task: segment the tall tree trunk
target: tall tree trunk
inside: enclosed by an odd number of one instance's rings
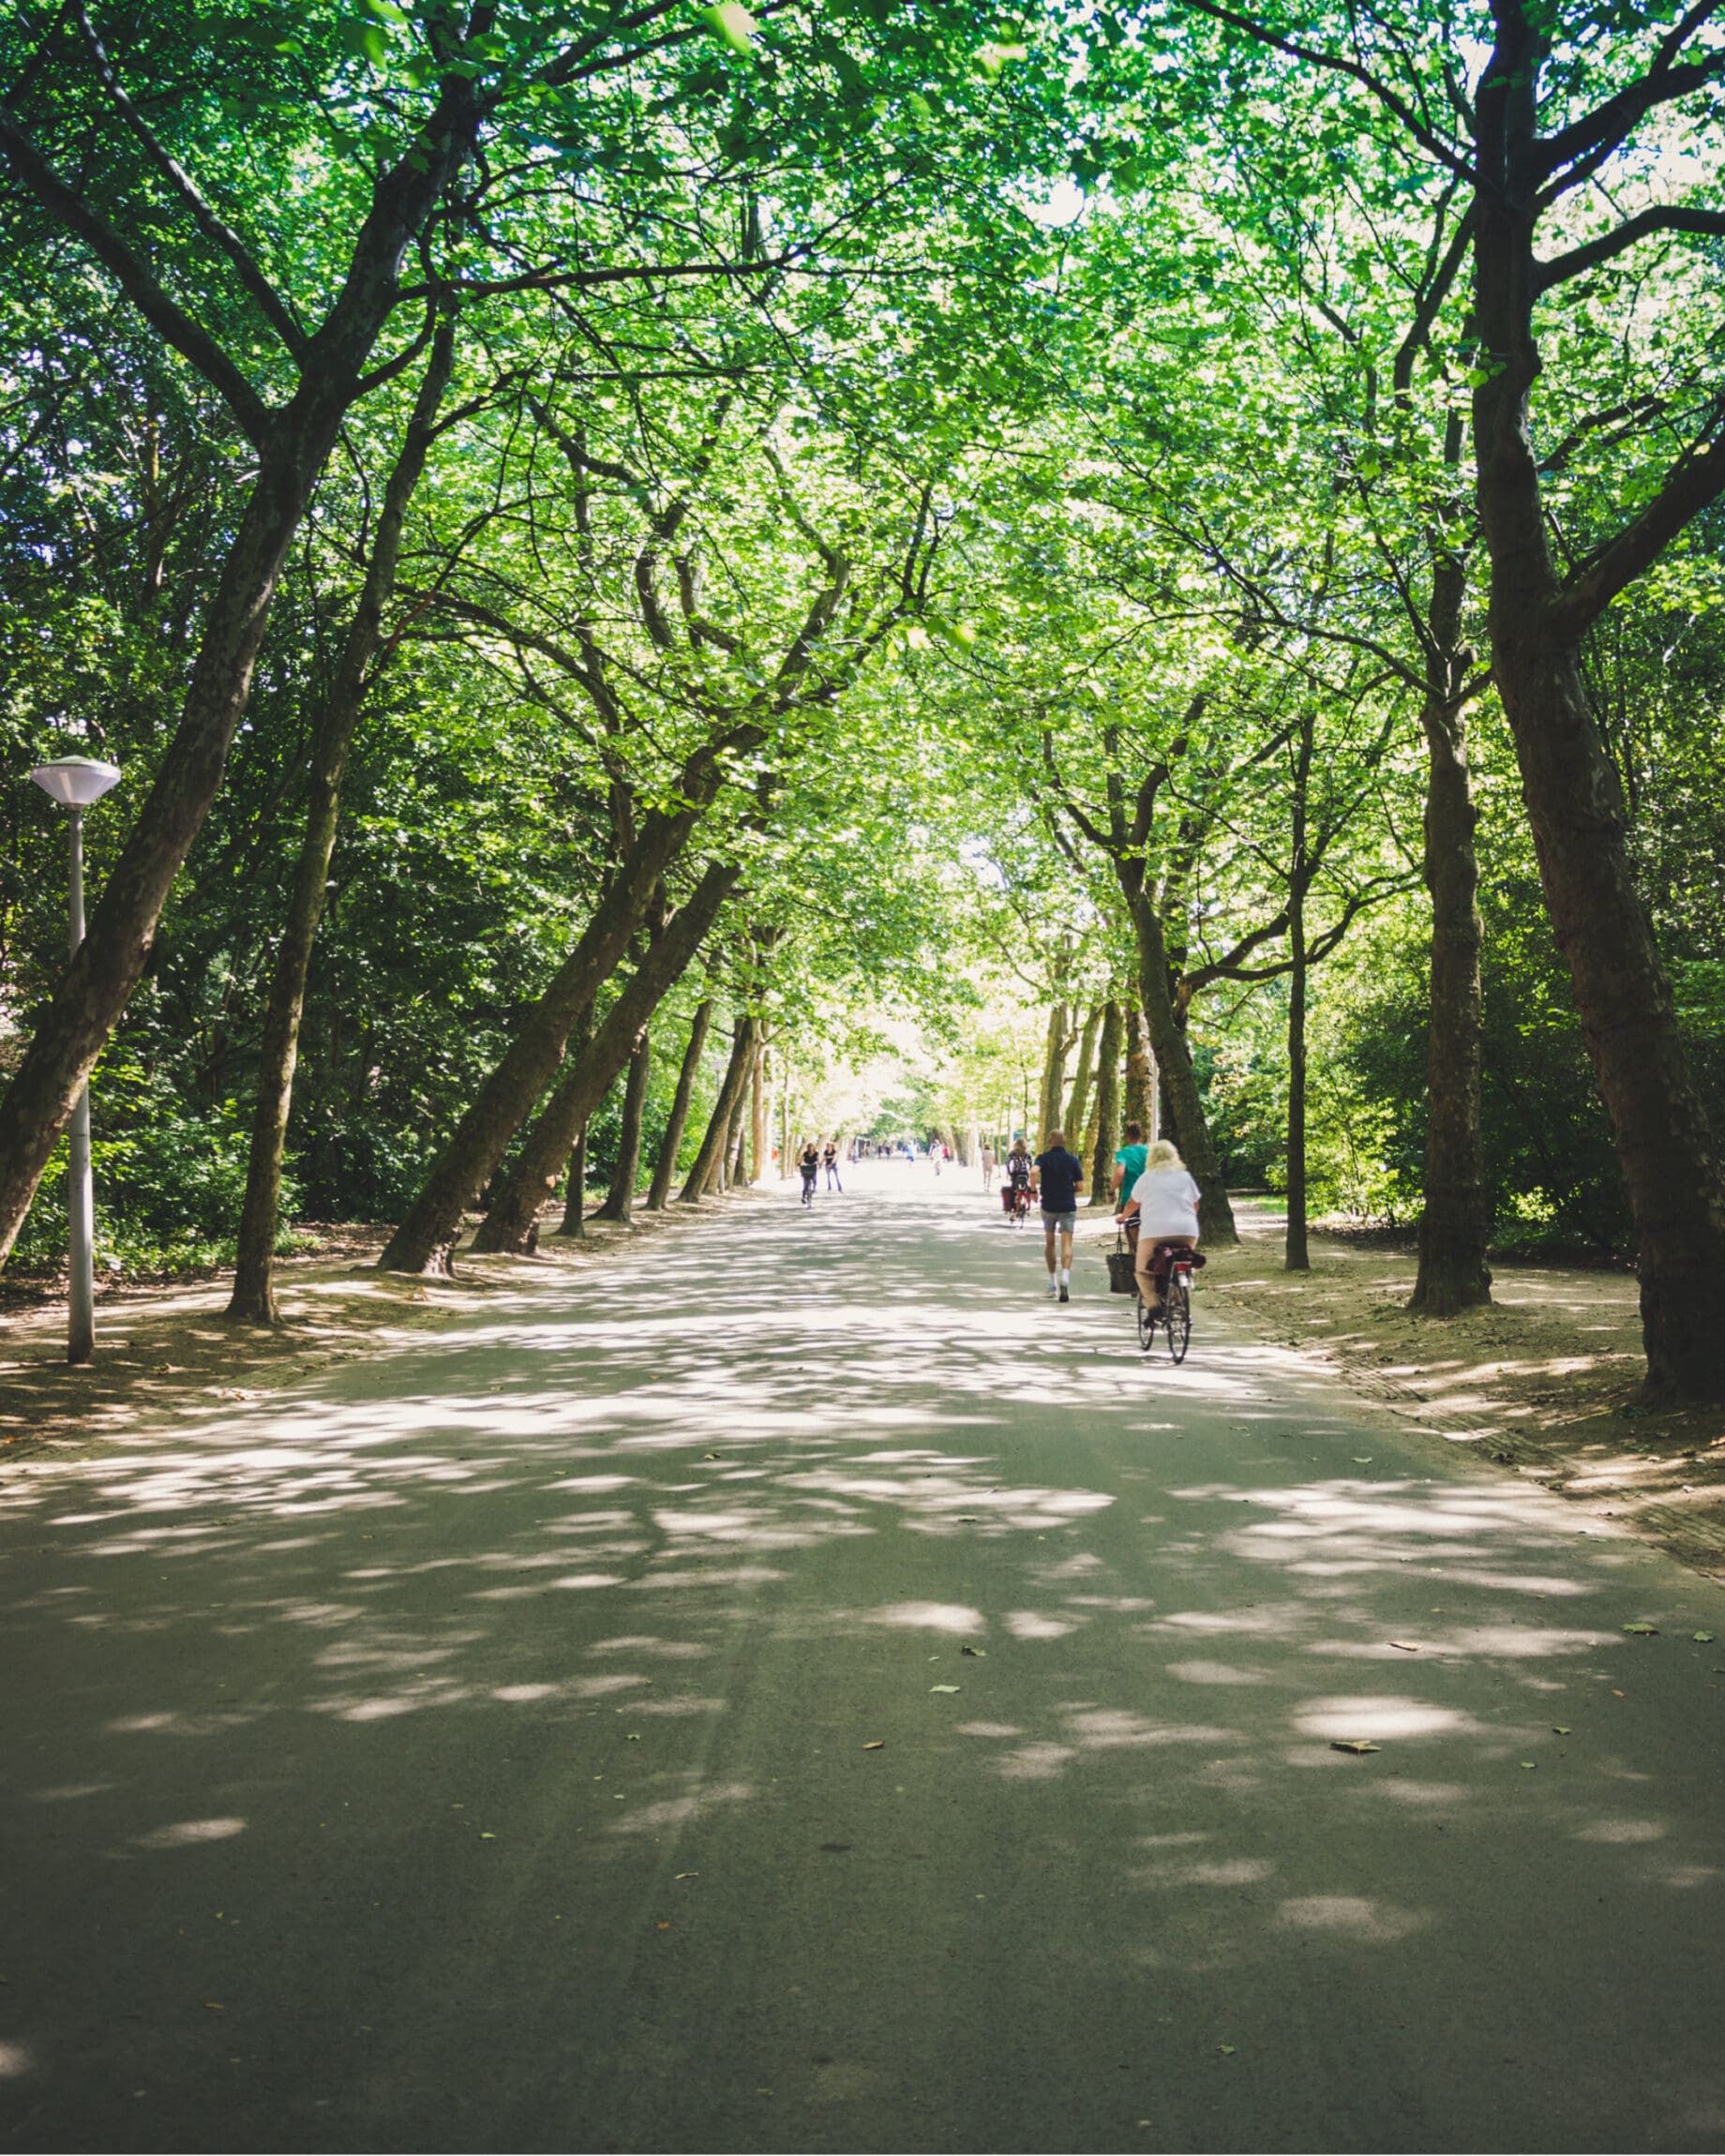
[[[514,1136],[558,1070],[574,1020],[583,1005],[592,1002],[622,960],[668,868],[686,845],[701,808],[693,801],[673,813],[649,815],[590,921],[458,1124],[379,1260],[382,1269],[446,1276],[465,1211],[500,1162]],[[552,1168],[553,1175],[562,1170],[565,1145]],[[631,1040],[616,1068],[634,1046]]]
[[[750,1141],[751,1145],[749,1182],[756,1184],[764,1178],[767,1144],[769,1070],[769,1052],[763,1041],[756,1060],[751,1091]]]
[[[285,559],[346,414],[366,391],[369,356],[398,302],[400,261],[471,153],[480,121],[480,96],[471,80],[450,77],[429,119],[403,157],[378,177],[336,302],[299,356],[300,383],[285,406],[269,412],[235,366],[205,337],[195,362],[235,409],[259,456],[259,471],[213,594],[178,726],[74,958],[0,1102],[0,1263],[10,1253],[50,1156],[154,949],[159,917],[170,890],[219,788],[230,745],[248,700],[253,672]],[[148,273],[116,267],[123,244],[49,165],[26,133],[0,108],[0,150],[19,185],[97,256],[155,321],[140,295]]]
[[[1065,1058],[1072,1041],[1068,1007],[1058,1000],[1050,1008],[1038,1103],[1038,1126],[1031,1137],[1032,1151],[1040,1151],[1046,1144],[1049,1131],[1058,1126],[1063,1098]]]
[[[534,1223],[581,1131],[637,1047],[655,1010],[693,960],[741,872],[735,865],[711,864],[694,892],[647,951],[630,981],[607,1012],[591,1042],[581,1047],[536,1119],[504,1188],[494,1200],[473,1238],[474,1250],[524,1250]]]
[[[499,1194],[475,1237],[475,1248],[527,1251],[532,1246],[540,1207],[534,1201],[531,1219],[511,1236],[507,1232],[513,1207],[519,1206],[524,1194],[518,1171]],[[570,1239],[585,1239],[589,1116],[583,1118],[569,1148],[564,1175],[565,1197],[558,1235]],[[591,1049],[595,1034],[595,1014],[592,1005],[583,1010],[571,1031],[576,1063]],[[489,1228],[490,1234],[483,1243],[480,1239]]]
[[[1061,1120],[1068,1138],[1069,1147],[1075,1153],[1081,1152],[1098,1039],[1102,1014],[1102,1006],[1093,1008],[1085,1020],[1080,1037],[1077,1065],[1071,1097]]]
[[[748,1105],[746,1097],[739,1100],[733,1116],[734,1144],[731,1148],[729,1188],[745,1188],[747,1184],[747,1166],[746,1152],[748,1133]]]
[[[1137,1123],[1149,1139],[1157,1130],[1155,1074],[1148,1028],[1140,1003],[1133,997],[1125,1006],[1126,1034],[1126,1060],[1123,1104],[1123,1121]]]
[[[1208,1244],[1231,1245],[1238,1240],[1230,1203],[1209,1136],[1185,1032],[1177,1024],[1161,920],[1144,885],[1142,860],[1127,860],[1115,862],[1132,912],[1139,961],[1139,985],[1144,1015],[1163,1089],[1178,1120],[1179,1150],[1201,1190],[1203,1240]]]
[[[643,1031],[629,1063],[622,1104],[617,1164],[608,1193],[596,1218],[623,1224],[631,1222],[639,1172],[643,1115],[650,1076],[652,1057],[650,1031]]]
[[[694,1086],[709,1032],[713,1006],[712,997],[701,1000],[695,1012],[648,1198],[647,1210],[659,1212],[667,1205],[687,1121]]]
[[[1296,738],[1290,824],[1289,936],[1291,967],[1287,1030],[1289,1085],[1287,1126],[1285,1268],[1291,1271],[1309,1271],[1307,1122],[1307,1008],[1309,974],[1305,907],[1312,873],[1307,844],[1312,769],[1315,747],[1315,717],[1310,703],[1302,709]]]
[[[272,1283],[283,1158],[290,1117],[299,1032],[312,947],[322,916],[349,749],[382,641],[384,610],[394,593],[402,526],[434,437],[436,417],[453,369],[455,340],[453,321],[441,322],[398,457],[388,479],[365,579],[329,694],[314,720],[306,828],[271,981],[261,1047],[246,1190],[239,1226],[235,1278],[226,1317],[260,1325],[279,1322]]]
[[[1463,565],[1448,554],[1436,562],[1428,621],[1427,690],[1420,713],[1429,754],[1424,829],[1424,877],[1432,904],[1428,1046],[1428,1123],[1418,1277],[1410,1307],[1441,1318],[1491,1300],[1491,1276],[1486,1260],[1491,1226],[1485,1178],[1481,1092],[1482,1029],[1481,923],[1478,902],[1478,870],[1474,840],[1478,813],[1473,798],[1463,714],[1459,698],[1463,669],[1459,655]]]
[[[1478,500],[1492,572],[1488,614],[1494,680],[1513,738],[1551,923],[1569,970],[1582,1029],[1613,1130],[1639,1250],[1642,1329],[1651,1395],[1694,1401],[1725,1401],[1725,1175],[1675,1014],[1672,992],[1630,868],[1622,789],[1584,696],[1577,657],[1582,636],[1622,586],[1656,557],[1664,529],[1680,530],[1691,490],[1703,506],[1719,483],[1720,453],[1691,458],[1658,517],[1649,509],[1567,589],[1551,558],[1528,403],[1541,363],[1534,335],[1535,232],[1543,175],[1537,97],[1547,34],[1515,0],[1498,0],[1496,45],[1478,95],[1479,180],[1476,191],[1476,315],[1487,365],[1472,397]]]
[[[1089,1187],[1089,1205],[1112,1207],[1114,1201],[1111,1187],[1114,1152],[1119,1147],[1120,1066],[1124,1028],[1120,1004],[1112,998],[1103,1007],[1098,1058],[1096,1136]]]
[[[1305,893],[1298,889],[1291,898],[1289,933],[1291,960],[1287,1034],[1289,1078],[1286,1144],[1286,1205],[1285,1270],[1309,1271],[1307,1167],[1307,1005],[1308,973],[1305,928]]]
[[[755,1020],[746,1016],[737,1021],[732,1051],[706,1132],[679,1197],[679,1203],[697,1203],[715,1176],[729,1130],[732,1114],[746,1082],[753,1056]]]
[[[585,1220],[588,1142],[588,1125],[583,1122],[570,1153],[566,1172],[565,1203],[558,1233],[562,1238],[586,1239]],[[532,1241],[531,1223],[527,1241]]]

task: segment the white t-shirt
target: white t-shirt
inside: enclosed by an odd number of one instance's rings
[[[1141,1175],[1130,1194],[1139,1202],[1140,1237],[1153,1240],[1169,1236],[1199,1236],[1196,1203],[1200,1195],[1199,1186],[1185,1168],[1161,1168]]]

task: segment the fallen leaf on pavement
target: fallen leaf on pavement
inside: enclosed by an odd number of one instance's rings
[[[207,2011],[225,2012],[225,2006],[219,2002],[206,2001],[203,2003]]]
[[[1218,2050],[1222,2055],[1230,2056],[1235,2055],[1237,2047],[1232,2044],[1218,2044]]]
[[[700,1876],[699,1871],[686,1871],[673,1876],[676,1880],[686,1880],[696,1879]]]
[[[721,1456],[718,1452],[710,1450],[702,1454],[702,1459],[711,1460],[718,1460]]]
[[[1355,1464],[1371,1464],[1374,1456],[1351,1456]]]
[[[1531,1761],[1521,1761],[1519,1763],[1522,1768],[1527,1770],[1535,1770],[1537,1767],[1537,1762]]]
[[[1658,1631],[1658,1627],[1649,1623],[1638,1622],[1624,1624],[1620,1629],[1627,1634],[1639,1635],[1656,1635]]]
[[[1392,1639],[1388,1643],[1393,1648],[1402,1652],[1417,1653],[1420,1651],[1419,1647],[1416,1644],[1397,1639]]]
[[[1354,1755],[1362,1755],[1379,1752],[1381,1748],[1376,1743],[1364,1740],[1332,1740],[1329,1748]]]
[[[478,1837],[485,1840],[489,1840],[497,1838],[495,1833],[482,1832]]]
[[[956,1694],[962,1689],[958,1685],[945,1684],[938,1684],[929,1688],[932,1694]]]
[[[1570,1727],[1552,1725],[1552,1733],[1566,1736],[1572,1733]]]
[[[1711,1632],[1699,1631],[1691,1635],[1693,1640],[1698,1643],[1713,1643],[1715,1637]]]
[[[870,1751],[884,1748],[885,1740],[873,1740],[864,1743],[862,1748]]]
[[[1619,1699],[1623,1699],[1627,1696],[1625,1692],[1616,1688],[1612,1688],[1612,1696]]]
[[[985,1651],[969,1645],[963,1645],[960,1651],[962,1655],[976,1658],[985,1658]]]
[[[668,1931],[672,1926],[668,1921],[660,1921],[655,1923],[655,1929],[660,1932]]]

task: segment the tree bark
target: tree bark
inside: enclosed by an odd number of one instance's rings
[[[399,454],[386,485],[371,555],[330,691],[314,721],[306,827],[270,985],[261,1046],[246,1191],[239,1227],[234,1286],[225,1315],[232,1321],[273,1325],[279,1321],[273,1288],[273,1259],[278,1226],[280,1186],[307,981],[313,945],[322,917],[348,754],[383,636],[383,616],[395,587],[402,527],[435,435],[436,416],[454,367],[454,322],[441,322]]]
[[[511,1140],[556,1072],[576,1016],[594,996],[621,962],[666,873],[687,842],[701,807],[693,801],[674,813],[650,815],[587,925],[509,1048],[460,1120],[413,1203],[379,1258],[381,1269],[447,1276],[466,1209],[499,1164]],[[549,1172],[560,1173],[578,1117]],[[631,1040],[612,1072],[634,1047]]]
[[[1289,1271],[1310,1270],[1307,1175],[1307,1003],[1308,980],[1304,891],[1297,889],[1291,897],[1289,933],[1291,951],[1287,1031],[1289,1079],[1286,1145],[1286,1223],[1284,1266]]]
[[[1298,724],[1292,776],[1288,897],[1288,929],[1291,966],[1287,1032],[1289,1084],[1287,1122],[1285,1270],[1309,1271],[1307,1121],[1307,1006],[1309,973],[1306,924],[1306,901],[1313,870],[1308,852],[1308,824],[1312,771],[1315,743],[1315,720],[1311,705],[1304,706]]]
[[[0,1263],[9,1254],[54,1145],[151,955],[165,899],[221,785],[227,754],[244,711],[283,563],[346,413],[366,391],[365,367],[398,302],[400,261],[472,149],[482,110],[475,85],[452,76],[410,152],[377,180],[338,299],[298,355],[299,386],[279,411],[269,412],[235,366],[205,337],[178,346],[229,399],[258,449],[260,468],[212,599],[178,726],[76,953],[0,1104]],[[0,112],[0,149],[18,182],[93,252],[154,327],[175,342],[176,325],[189,326],[110,229],[55,172],[11,117]]]
[[[1114,1199],[1111,1188],[1114,1152],[1119,1147],[1120,1062],[1124,1029],[1120,1003],[1111,999],[1103,1007],[1098,1055],[1096,1136],[1089,1185],[1089,1205],[1113,1207]]]
[[[1125,1005],[1126,1059],[1123,1105],[1123,1121],[1137,1123],[1149,1139],[1157,1130],[1155,1077],[1148,1030],[1141,1006],[1134,997]]]
[[[1062,1119],[1062,1126],[1066,1131],[1070,1149],[1081,1154],[1102,1011],[1098,1005],[1087,1016],[1080,1035],[1078,1057],[1072,1094]]]
[[[698,1203],[716,1175],[730,1127],[732,1114],[745,1085],[753,1056],[755,1019],[749,1015],[737,1021],[730,1058],[711,1118],[696,1158],[678,1199],[681,1204]]]
[[[713,1007],[712,997],[704,998],[695,1011],[666,1130],[660,1146],[646,1208],[654,1212],[666,1208],[690,1108],[693,1088],[706,1043]]]
[[[643,1115],[651,1071],[651,1034],[644,1029],[629,1064],[622,1104],[617,1164],[609,1191],[596,1218],[623,1224],[631,1222],[639,1171]]]
[[[1487,1253],[1491,1225],[1485,1177],[1481,1091],[1482,1033],[1481,921],[1478,902],[1478,868],[1474,841],[1478,814],[1472,791],[1464,718],[1460,704],[1460,611],[1464,570],[1448,555],[1436,563],[1428,623],[1427,691],[1420,713],[1429,754],[1424,828],[1424,878],[1432,904],[1428,1058],[1428,1122],[1418,1277],[1409,1307],[1443,1318],[1492,1299]]]
[[[570,1146],[564,1175],[565,1199],[558,1234],[568,1239],[585,1239],[585,1225],[589,1118],[584,1116]],[[572,1031],[576,1062],[591,1048],[595,1033],[594,1011],[590,1004],[579,1015]],[[538,1208],[518,1238],[508,1242],[499,1241],[494,1247],[525,1252],[532,1247]],[[502,1224],[502,1213],[510,1207],[513,1176],[501,1196],[502,1209],[495,1201],[480,1232],[495,1219]]]
[[[472,1240],[475,1251],[520,1251],[526,1249],[540,1210],[550,1195],[577,1139],[619,1073],[633,1056],[655,1009],[687,968],[742,872],[735,865],[711,863],[696,891],[665,928],[661,939],[649,947],[633,977],[605,1016],[592,1041],[575,1057],[535,1121],[504,1188],[494,1200]]]
[[[1032,1151],[1041,1151],[1046,1145],[1049,1132],[1058,1126],[1063,1099],[1065,1059],[1072,1040],[1068,1007],[1058,1000],[1050,1008],[1038,1103],[1039,1125],[1032,1134]]]
[[[1177,1118],[1179,1151],[1201,1190],[1203,1240],[1208,1244],[1232,1245],[1238,1239],[1230,1203],[1208,1130],[1186,1036],[1176,1020],[1162,921],[1144,886],[1142,860],[1117,861],[1116,864],[1132,913],[1139,962],[1139,988],[1145,1020],[1164,1092]]]
[[[1496,45],[1478,94],[1479,181],[1476,192],[1476,315],[1485,356],[1472,403],[1478,500],[1492,573],[1488,615],[1495,683],[1512,733],[1549,915],[1571,978],[1582,1029],[1614,1134],[1639,1248],[1642,1315],[1649,1395],[1698,1402],[1725,1400],[1725,1175],[1678,1024],[1671,987],[1630,867],[1622,789],[1586,700],[1577,660],[1581,636],[1618,589],[1658,554],[1657,532],[1644,515],[1619,535],[1628,552],[1582,570],[1579,589],[1565,588],[1551,557],[1528,406],[1541,363],[1532,326],[1537,283],[1535,232],[1542,177],[1538,101],[1545,38],[1516,0],[1498,0]],[[1697,457],[1682,476],[1685,489],[1717,483]]]
[[[763,1179],[767,1148],[768,1100],[769,1071],[767,1048],[764,1040],[758,1054],[752,1080],[750,1130],[751,1154],[749,1181],[756,1184]]]

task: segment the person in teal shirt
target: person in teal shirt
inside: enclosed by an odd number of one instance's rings
[[[1145,1172],[1148,1150],[1141,1125],[1129,1121],[1124,1127],[1122,1146],[1112,1155],[1115,1165],[1112,1186],[1118,1206],[1131,1191],[1139,1176]]]

